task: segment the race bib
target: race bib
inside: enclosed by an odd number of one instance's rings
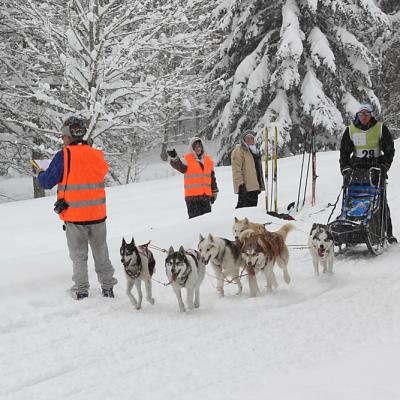
[[[356,147],[361,146],[366,146],[367,142],[366,137],[366,132],[364,131],[361,132],[353,134],[353,140],[354,144]]]

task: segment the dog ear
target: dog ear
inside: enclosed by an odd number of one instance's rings
[[[122,245],[125,246],[126,244],[126,242],[124,238],[122,238]]]
[[[170,246],[168,253],[168,256],[172,255],[174,252],[173,246]]]
[[[235,215],[234,220],[236,224],[238,221],[239,221],[237,217]]]
[[[133,236],[130,244],[135,246],[135,242]]]
[[[209,233],[208,238],[208,239],[210,242],[214,242],[214,239],[211,233]]]
[[[181,255],[185,255],[185,250],[183,246],[180,246],[179,251],[179,252]]]
[[[204,238],[200,232],[199,237],[199,242],[200,242],[204,240]]]
[[[244,221],[247,225],[249,222],[249,221],[247,217],[245,217]]]

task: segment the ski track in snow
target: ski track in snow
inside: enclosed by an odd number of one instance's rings
[[[235,210],[229,168],[217,168],[217,177],[221,192],[212,214],[188,221],[181,196],[181,177],[108,189],[109,220],[108,224],[110,253],[119,283],[115,289],[116,299],[101,298],[91,260],[89,265],[91,286],[90,298],[78,303],[70,298],[66,290],[70,283],[71,267],[60,225],[51,214],[53,198],[0,205],[0,218],[5,222],[5,230],[0,235],[2,245],[0,296],[0,360],[1,366],[0,399],[124,399],[137,397],[143,399],[255,399],[270,396],[276,399],[399,399],[400,386],[394,376],[396,356],[400,355],[400,286],[398,261],[399,247],[391,246],[379,257],[370,256],[363,245],[335,259],[334,275],[314,277],[311,258],[307,250],[291,249],[289,267],[292,283],[285,285],[280,269],[276,268],[279,289],[267,294],[263,275],[259,277],[260,297],[249,298],[247,279],[243,278],[244,292],[237,297],[235,284],[227,285],[224,298],[218,298],[210,265],[202,287],[200,309],[180,314],[173,290],[154,282],[153,289],[156,304],[152,307],[144,298],[141,311],[134,310],[125,294],[125,281],[118,253],[121,237],[134,236],[138,244],[152,239],[153,244],[163,247],[182,245],[196,247],[198,233],[229,237],[234,215],[257,221],[273,221],[268,229],[275,230],[286,221],[266,217],[262,209]],[[318,204],[312,208],[307,206],[299,212],[294,231],[288,235],[288,244],[305,244],[312,222],[326,222],[331,210],[325,206],[336,199],[340,182],[337,170],[338,152],[319,154]],[[297,197],[297,174],[300,157],[280,160],[279,185],[280,200],[286,204]],[[153,251],[157,260],[155,279],[166,282],[162,253]],[[391,210],[398,208],[400,189],[389,187]],[[400,171],[394,164],[390,182],[394,182]],[[393,211],[393,227],[400,227],[400,220]],[[359,378],[351,366],[365,374]],[[41,230],[37,234],[31,224]]]

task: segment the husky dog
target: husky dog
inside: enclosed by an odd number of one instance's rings
[[[190,310],[194,308],[199,308],[200,304],[200,287],[205,275],[205,267],[198,252],[191,249],[185,251],[182,245],[176,253],[171,245],[169,249],[167,257],[165,261],[166,272],[168,279],[172,286],[177,298],[180,312],[185,312],[185,306],[182,299],[181,288],[186,288],[187,294],[187,305]]]
[[[240,268],[243,267],[244,263],[240,253],[240,249],[235,242],[219,237],[214,237],[210,234],[205,238],[200,234],[198,246],[198,249],[205,265],[211,262],[213,268],[217,279],[217,291],[222,298],[224,295],[224,279],[229,276],[238,286],[238,290],[237,294],[241,294],[242,290],[242,285],[240,279]]]
[[[314,269],[314,274],[319,276],[319,264],[321,264],[323,268],[323,273],[333,274],[334,250],[334,243],[333,238],[326,225],[314,223],[311,229],[309,236],[308,243],[310,252],[312,257]]]
[[[242,256],[245,261],[246,268],[248,275],[250,294],[251,297],[255,297],[259,291],[256,278],[256,273],[263,270],[266,277],[268,290],[278,286],[273,269],[275,261],[283,271],[284,280],[288,285],[290,282],[290,276],[287,269],[289,257],[288,249],[285,242],[288,232],[294,228],[291,224],[286,224],[275,232],[266,232],[262,234],[258,234],[250,229],[244,231],[239,235],[239,240],[242,244],[241,250]]]
[[[250,222],[247,217],[241,220],[235,217],[234,219],[234,223],[232,229],[233,235],[236,241],[237,240],[238,240],[241,233],[246,230],[250,229],[252,230],[257,234],[262,234],[266,232],[267,232],[265,225],[257,223]]]
[[[134,307],[139,310],[141,306],[143,295],[142,296],[141,282],[144,281],[146,290],[146,298],[149,303],[153,305],[155,302],[152,296],[152,289],[151,278],[155,270],[155,260],[152,253],[147,246],[136,246],[133,237],[131,243],[127,244],[123,237],[120,249],[121,259],[127,279],[127,288],[126,293]],[[138,302],[132,293],[132,289],[135,284],[138,294]]]

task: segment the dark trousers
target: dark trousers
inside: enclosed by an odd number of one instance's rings
[[[243,193],[239,193],[238,197],[238,201],[236,207],[236,208],[251,207],[257,206],[258,200],[259,191],[248,191],[250,192]]]
[[[189,218],[189,219],[192,218],[211,212],[211,204],[209,199],[207,198],[199,198],[201,199],[192,200],[186,199],[187,210]]]

